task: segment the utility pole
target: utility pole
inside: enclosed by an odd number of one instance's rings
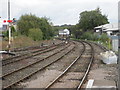
[[[9,21],[9,43],[8,48],[10,53],[11,43],[11,23]],[[10,20],[10,0],[8,0],[8,20]]]

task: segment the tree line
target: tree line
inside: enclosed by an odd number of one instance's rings
[[[24,35],[31,38],[36,41],[38,40],[42,40],[49,39],[55,35],[58,34],[58,30],[67,28],[68,29],[69,29],[74,38],[78,39],[80,38],[84,38],[82,37],[88,36],[88,33],[84,33],[87,32],[94,32],[94,27],[105,24],[109,23],[106,15],[103,15],[100,9],[101,8],[97,8],[97,9],[89,11],[84,11],[80,13],[79,20],[77,24],[75,25],[68,25],[64,24],[66,25],[57,26],[53,26],[52,22],[50,22],[50,19],[46,17],[41,17],[41,18],[31,14],[26,14],[21,16],[17,23],[17,33],[13,28],[12,30],[14,34],[14,35],[18,35],[19,34]],[[8,33],[7,34],[8,36]]]
[[[84,11],[80,13],[79,22],[75,25],[74,25],[70,28],[72,33],[73,33],[74,37],[78,39],[81,38],[82,38],[83,35],[87,33],[85,32],[88,32],[93,33],[94,31],[94,27],[95,27],[109,23],[107,16],[108,15],[103,15],[100,8],[98,7],[97,9],[89,11]]]
[[[55,30],[58,30],[62,28],[64,29],[65,28],[69,29],[73,37],[77,39],[81,39],[88,38],[89,40],[90,36],[89,38],[90,35],[87,34],[93,34],[94,30],[94,26],[95,27],[109,23],[107,17],[107,15],[103,15],[100,8],[99,7],[94,10],[89,11],[85,11],[81,12],[79,16],[79,20],[77,24],[75,25],[67,25],[55,26]],[[95,35],[91,35],[92,37],[91,38],[96,37],[96,35],[94,36]]]

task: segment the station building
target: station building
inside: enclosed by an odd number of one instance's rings
[[[111,40],[112,44],[112,50],[114,51],[118,51],[118,34],[119,32],[118,23],[115,23],[111,24],[107,24],[95,27],[94,29],[95,33],[97,33],[99,35],[103,34],[101,33],[106,33]]]
[[[115,23],[111,24],[107,24],[95,27],[94,29],[96,33],[102,34],[103,33],[107,33],[108,36],[115,35],[117,35],[119,31],[118,28],[118,23]]]

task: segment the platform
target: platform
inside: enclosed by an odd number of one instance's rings
[[[87,84],[86,89],[87,90],[94,90],[95,89],[104,90],[108,89],[109,90],[116,90],[116,85],[114,81],[104,80],[98,80],[90,79]]]

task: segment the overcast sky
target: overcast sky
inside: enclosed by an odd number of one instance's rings
[[[54,25],[70,24],[74,24],[78,23],[79,18],[79,14],[84,11],[87,10],[87,11],[97,9],[95,8],[100,7],[103,15],[104,14],[107,15],[110,23],[116,23],[118,19],[118,1],[120,0],[10,0],[11,2],[11,18],[15,18],[20,19],[18,18],[22,15],[31,13],[37,15],[35,16],[41,17],[45,16],[50,18]],[[1,8],[0,9],[0,16],[3,18],[7,18],[7,4],[8,0],[0,0],[0,7],[3,7]]]

